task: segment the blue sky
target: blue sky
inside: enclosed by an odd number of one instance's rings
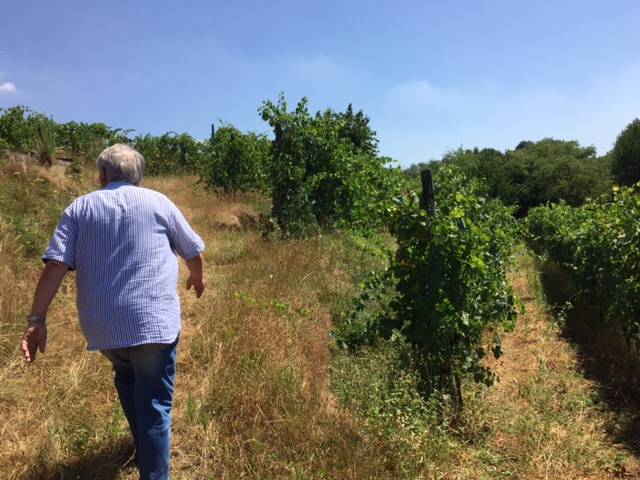
[[[640,113],[640,1],[522,1],[518,0],[432,1],[204,1],[20,1],[0,5],[0,108],[21,103],[61,121],[102,121],[116,127],[132,128],[140,133],[187,132],[199,138],[207,138],[211,121],[225,120],[244,130],[269,131],[256,112],[264,99],[275,99],[279,91],[284,91],[291,106],[304,94],[314,110],[330,107],[343,110],[350,101],[368,114],[380,141],[380,152],[406,164],[436,158],[457,146],[512,148],[522,139],[536,140],[550,136],[596,146],[601,155],[610,149],[618,133]]]

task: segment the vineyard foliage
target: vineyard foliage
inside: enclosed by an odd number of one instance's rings
[[[398,248],[387,272],[374,274],[365,284],[362,295],[357,299],[352,310],[343,318],[336,332],[338,344],[351,348],[374,343],[377,338],[402,338],[412,346],[420,359],[424,392],[442,388],[452,376],[459,378],[470,375],[478,382],[492,383],[493,374],[482,362],[489,352],[498,358],[501,354],[499,329],[510,329],[514,323],[517,311],[515,298],[505,275],[514,243],[518,236],[517,226],[510,210],[497,201],[488,201],[478,194],[479,185],[467,179],[457,168],[447,166],[440,170],[436,185],[437,210],[434,216],[422,208],[416,193],[397,199],[390,212],[391,231],[398,241]]]
[[[95,159],[104,148],[117,143],[131,144],[145,156],[147,173],[155,175],[166,175],[180,173],[195,173],[202,165],[206,157],[208,143],[199,141],[186,134],[167,133],[161,136],[141,135],[131,138],[131,130],[110,127],[103,123],[90,123],[76,122],[58,123],[46,116],[21,106],[16,106],[0,111],[0,148],[33,155],[44,165],[50,165],[55,157],[75,161],[82,159]]]
[[[596,305],[600,308],[602,320],[609,324],[621,326],[631,344],[640,347],[640,183],[632,187],[624,188],[614,187],[612,201],[590,201],[580,208],[573,208],[564,203],[535,208],[530,211],[527,221],[531,244],[534,250],[541,254],[545,254],[568,270],[578,288],[583,303]]]
[[[381,226],[391,199],[402,189],[403,179],[399,169],[387,167],[390,159],[378,156],[375,134],[368,125],[369,119],[361,112],[354,113],[350,105],[346,112],[323,111],[313,115],[309,112],[306,98],[302,99],[293,111],[289,111],[287,103],[282,94],[276,102],[266,101],[260,110],[262,117],[274,129],[273,157],[269,167],[272,198],[272,213],[282,231],[287,234],[298,236],[318,231],[342,227],[365,229]]]
[[[267,135],[241,131],[229,124],[222,124],[213,138],[202,141],[184,133],[168,132],[162,135],[132,135],[132,130],[114,129],[102,123],[58,123],[49,117],[20,106],[0,111],[0,148],[34,155],[42,164],[51,165],[55,158],[75,162],[74,166],[80,169],[83,159],[93,159],[105,148],[116,143],[128,143],[142,153],[146,160],[145,173],[152,175],[197,174],[209,188],[230,193],[258,191],[273,196],[272,214],[283,233],[298,236],[341,227],[363,230],[381,226],[391,198],[403,188],[404,180],[399,168],[390,168],[391,159],[378,156],[375,132],[369,127],[369,120],[362,111],[355,112],[350,104],[345,112],[324,111],[311,115],[307,108],[307,102],[304,98],[293,112],[289,112],[282,94],[276,103],[265,101],[259,113],[274,129],[275,141],[268,140]]]
[[[34,112],[24,106],[17,106],[6,109],[0,109],[0,149],[6,149],[34,155],[42,164],[50,165],[55,155],[61,153],[66,157],[76,158],[82,156],[94,158],[101,150],[114,143],[129,143],[128,131],[120,129],[113,129],[102,123],[87,123],[69,122],[60,124],[40,113]]]
[[[231,125],[227,124],[217,130],[206,161],[199,170],[200,174],[210,188],[220,188],[226,193],[257,191],[269,194],[270,188],[268,173],[268,168],[271,156],[271,141],[264,135],[256,134],[252,132],[244,133]]]
[[[154,136],[149,134],[136,136],[130,143],[143,155],[146,161],[145,171],[151,175],[169,175],[185,173],[194,173],[203,167],[208,148],[208,143],[196,140],[187,134],[178,134],[174,132],[169,132],[159,136]]]
[[[186,134],[142,135],[130,138],[130,131],[112,129],[104,124],[58,123],[47,117],[16,106],[0,116],[0,135],[9,148],[46,157],[49,164],[57,149],[73,156],[94,156],[108,144],[129,142],[147,159],[147,173],[154,175],[197,173],[209,187],[229,193],[251,191],[271,193],[272,214],[283,233],[297,237],[343,227],[365,232],[387,227],[397,240],[398,248],[388,270],[370,278],[352,313],[346,316],[336,332],[340,343],[348,347],[375,343],[377,338],[403,338],[420,360],[423,391],[441,388],[447,379],[471,375],[478,381],[491,382],[492,374],[482,363],[488,352],[500,356],[499,326],[510,327],[515,317],[515,301],[504,274],[516,234],[512,213],[498,201],[486,201],[478,183],[469,180],[460,169],[444,164],[438,175],[438,210],[434,216],[421,208],[416,193],[406,195],[409,185],[399,168],[390,167],[391,160],[378,154],[376,136],[365,114],[349,106],[343,113],[328,109],[312,114],[304,97],[291,112],[282,93],[276,102],[266,101],[258,112],[273,129],[273,142],[263,135],[242,132],[230,125],[223,125],[211,140],[199,141]]]

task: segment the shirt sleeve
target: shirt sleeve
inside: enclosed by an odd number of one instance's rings
[[[78,230],[77,223],[73,213],[73,203],[63,211],[63,214],[54,232],[50,242],[43,255],[42,259],[45,263],[52,260],[66,264],[69,270],[75,270],[75,255]]]
[[[205,245],[200,236],[195,233],[182,213],[174,204],[170,202],[170,226],[169,231],[171,244],[177,254],[184,259],[189,259],[200,255],[205,249]]]

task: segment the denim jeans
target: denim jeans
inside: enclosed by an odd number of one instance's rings
[[[171,344],[146,344],[125,348],[105,350],[100,350],[113,364],[115,384],[123,410],[128,421],[137,451],[141,480],[169,480],[169,467],[171,432],[171,412],[175,378],[176,358],[178,338]]]

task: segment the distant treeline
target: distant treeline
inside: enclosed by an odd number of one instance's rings
[[[501,151],[491,148],[457,149],[446,154],[442,159],[410,166],[404,172],[405,184],[398,175],[392,159],[378,156],[376,132],[369,127],[369,118],[361,111],[355,112],[350,104],[343,113],[328,109],[313,115],[308,111],[305,98],[290,113],[283,95],[274,103],[267,100],[259,110],[260,115],[273,129],[274,141],[263,134],[241,131],[229,124],[223,124],[212,139],[198,140],[185,133],[168,132],[162,135],[132,135],[132,130],[111,127],[103,123],[56,122],[51,118],[21,106],[0,110],[0,148],[31,154],[44,164],[50,165],[55,157],[78,162],[82,159],[94,159],[103,148],[115,143],[130,143],[146,157],[148,175],[168,175],[182,173],[196,174],[210,187],[227,193],[259,191],[274,197],[274,213],[281,227],[302,231],[310,224],[322,226],[352,223],[363,225],[378,223],[387,202],[385,195],[415,186],[420,170],[427,168],[436,171],[445,165],[456,165],[466,176],[481,180],[485,195],[515,207],[516,216],[524,216],[531,207],[562,200],[573,206],[580,206],[588,199],[610,194],[612,184],[631,185],[640,180],[640,120],[636,119],[621,132],[612,151],[598,158],[594,148],[581,146],[578,142],[547,138],[536,142],[522,141],[512,150]]]
[[[640,181],[640,120],[636,119],[621,132],[612,151],[606,155],[598,157],[593,147],[584,147],[575,141],[566,141],[546,138],[537,142],[522,141],[514,149],[502,152],[492,148],[457,149],[448,153],[440,160],[410,165],[403,173],[409,178],[417,178],[421,170],[428,168],[436,171],[445,165],[456,165],[468,176],[481,180],[484,185],[486,195],[502,200],[505,204],[515,206],[517,216],[525,216],[529,209],[543,204],[563,201],[572,206],[582,205],[588,198],[596,199],[603,195],[610,195],[613,184],[630,185]]]

